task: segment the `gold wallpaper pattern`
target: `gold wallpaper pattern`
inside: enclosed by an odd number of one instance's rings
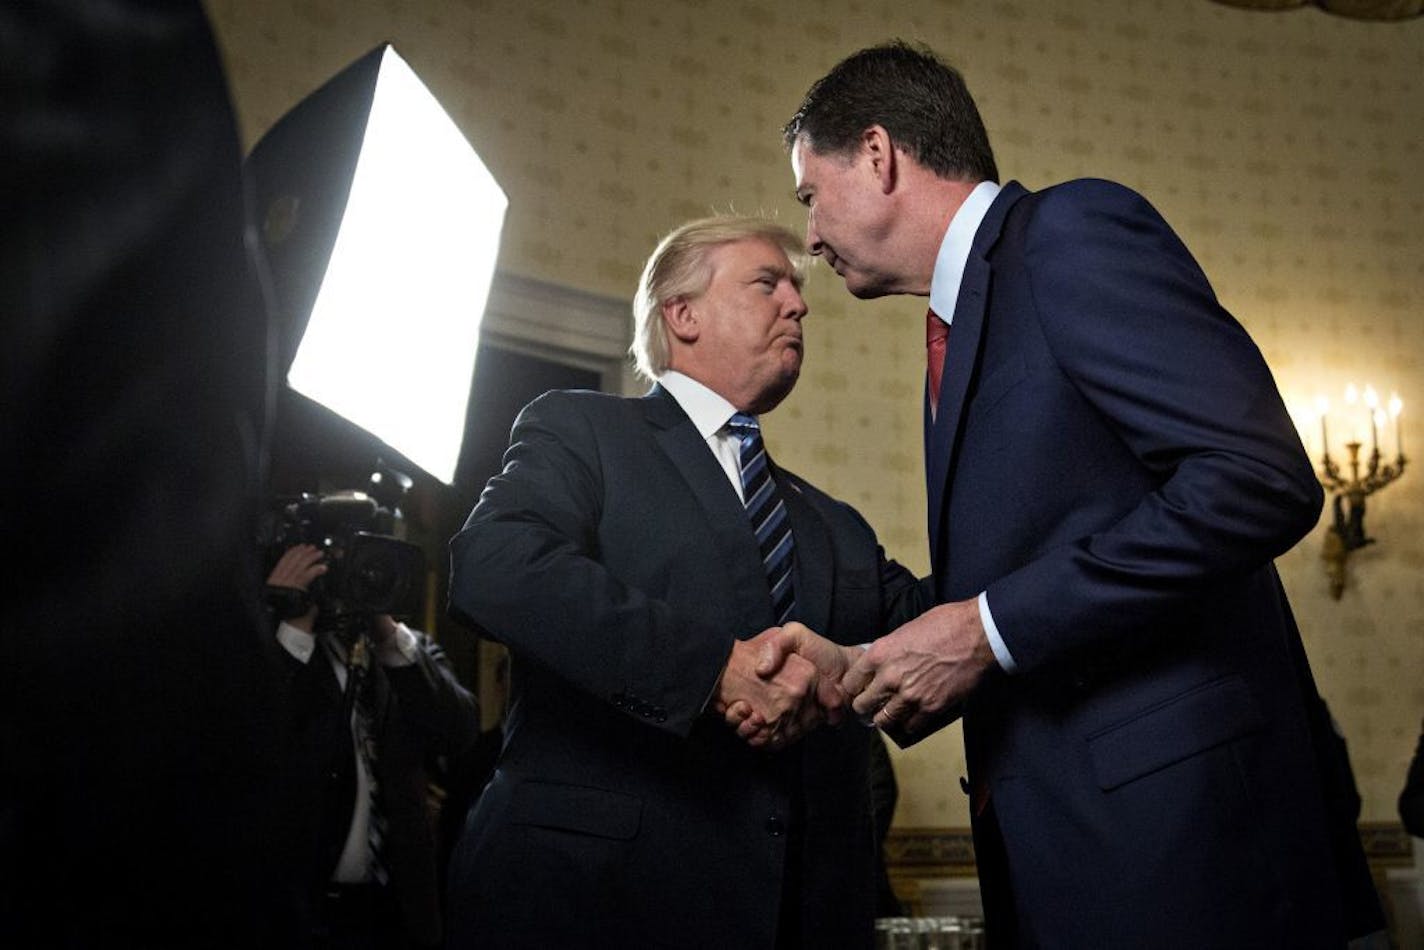
[[[1225,303],[1256,337],[1293,408],[1352,380],[1399,392],[1405,402],[1405,442],[1424,447],[1424,20],[1358,23],[1306,9],[1285,17],[1249,12],[1201,0],[1078,0],[1050,5],[990,0],[836,0],[772,3],[731,0],[208,0],[248,145],[303,96],[372,46],[389,39],[452,114],[510,196],[501,269],[625,300],[655,239],[684,219],[716,211],[765,212],[802,226],[778,130],[810,82],[853,49],[896,36],[930,44],[964,71],[979,101],[1004,174],[1034,188],[1081,175],[1116,179],[1144,192],[1182,233]],[[782,462],[859,507],[877,528],[889,552],[919,571],[927,570],[920,440],[923,301],[854,302],[823,267],[808,284],[807,365],[798,391],[768,422],[769,443]],[[1424,471],[1416,468],[1370,502],[1367,524],[1379,543],[1353,554],[1351,587],[1337,603],[1326,593],[1319,528],[1279,562],[1324,694],[1348,740],[1368,820],[1395,820],[1394,804],[1424,711]],[[966,825],[959,732],[954,727],[895,758],[901,790],[898,825]]]

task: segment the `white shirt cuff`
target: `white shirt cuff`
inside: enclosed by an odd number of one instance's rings
[[[987,601],[987,592],[982,592],[978,598],[978,603],[981,621],[991,648],[1001,668],[1007,673],[1012,674],[1017,672],[1017,666],[995,623]]]
[[[304,664],[309,661],[316,648],[316,638],[314,634],[305,632],[283,620],[279,625],[276,634],[277,640],[289,654]]]

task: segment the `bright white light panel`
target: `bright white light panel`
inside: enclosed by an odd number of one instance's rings
[[[310,319],[288,375],[290,386],[364,428],[445,484],[452,483],[459,455],[480,327],[496,262],[507,197],[461,132],[404,60],[389,46],[384,54],[346,209]]]

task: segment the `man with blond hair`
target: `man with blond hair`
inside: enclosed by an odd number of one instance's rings
[[[773,675],[756,675],[762,643],[784,625],[803,624],[844,645],[865,642],[921,609],[928,591],[884,554],[860,515],[770,461],[755,416],[772,411],[792,391],[803,361],[802,245],[792,232],[757,218],[713,218],[685,224],[664,238],[647,263],[634,304],[636,364],[656,384],[640,399],[585,392],[551,392],[525,407],[514,425],[503,472],[492,479],[452,547],[451,610],[510,648],[511,695],[502,760],[469,819],[451,865],[452,947],[865,947],[871,945],[874,910],[874,842],[868,798],[868,731],[854,723],[812,730],[843,697],[802,657],[792,657]],[[747,708],[764,727],[742,741],[720,714],[733,707]]]

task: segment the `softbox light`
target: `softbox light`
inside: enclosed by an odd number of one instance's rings
[[[258,142],[247,160],[280,319],[281,361],[290,387],[364,429],[428,473],[451,484],[459,455],[481,322],[495,266],[507,198],[473,148],[410,67],[387,42],[363,56],[295,106]]]

